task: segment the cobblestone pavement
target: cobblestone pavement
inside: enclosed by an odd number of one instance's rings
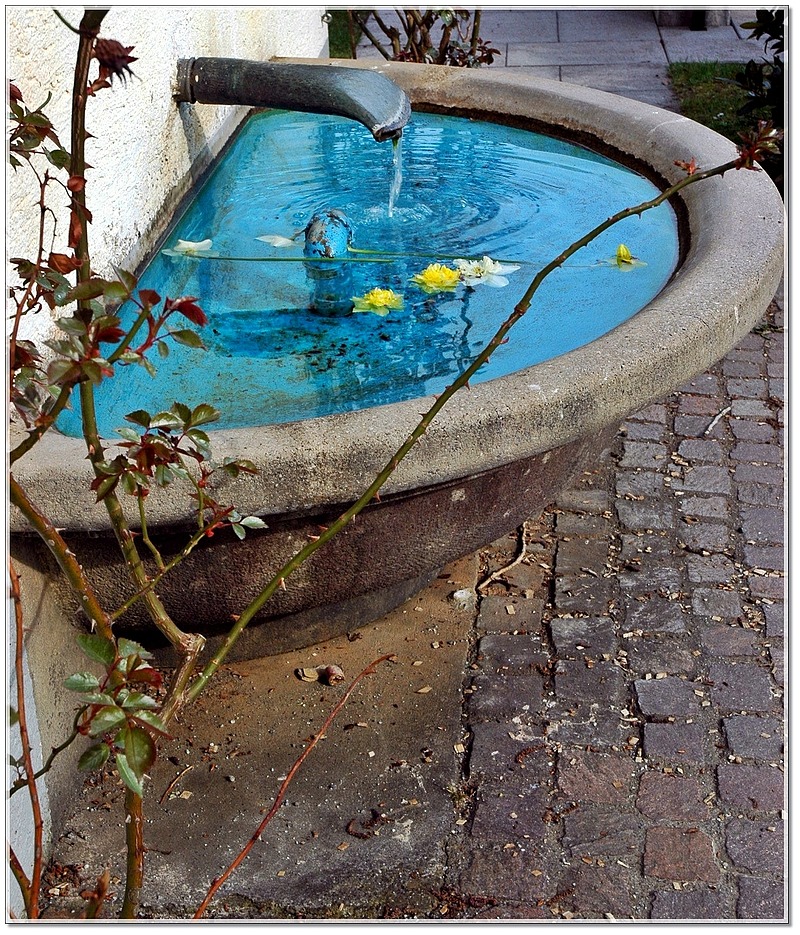
[[[465,716],[472,738],[464,791],[473,807],[460,861],[451,862],[452,886],[474,904],[467,914],[495,918],[782,919],[784,914],[784,845],[783,698],[784,692],[783,313],[781,300],[772,304],[764,322],[721,361],[668,398],[630,417],[599,466],[584,473],[542,518],[484,551],[487,572],[524,558],[480,591],[477,655],[467,677]]]

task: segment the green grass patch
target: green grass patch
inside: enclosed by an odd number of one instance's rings
[[[348,15],[346,10],[328,10],[329,17],[328,30],[330,57],[352,59],[348,22]]]
[[[679,99],[681,114],[705,125],[735,142],[739,141],[739,133],[752,127],[754,121],[752,116],[739,117],[737,112],[748,100],[747,92],[731,82],[745,66],[739,64],[710,62],[691,62],[670,64],[668,74],[675,92]]]

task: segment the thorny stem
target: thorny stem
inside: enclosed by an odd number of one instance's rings
[[[52,523],[32,502],[12,474],[9,478],[10,495],[11,503],[18,508],[49,549],[76,595],[84,612],[94,624],[100,634],[107,639],[113,641],[113,636],[110,619],[100,604],[92,586],[88,581],[75,555]]]
[[[81,20],[79,32],[80,37],[76,64],[72,98],[71,153],[70,176],[82,178],[86,170],[85,153],[85,144],[87,133],[85,124],[88,78],[95,40],[108,10],[86,10]],[[77,283],[83,283],[91,278],[89,255],[85,189],[81,186],[72,192],[71,207],[70,237],[77,259],[83,261],[77,271]],[[87,324],[91,319],[91,307],[88,300],[79,300],[78,305],[78,317]]]
[[[150,551],[155,561],[160,574],[163,575],[165,564],[160,552],[152,541],[149,535],[147,522],[144,496],[140,492],[137,495],[138,508],[142,541]]]
[[[144,857],[142,797],[126,787],[125,802],[127,859],[126,870],[125,893],[120,915],[124,919],[132,919],[137,917],[144,875]]]
[[[537,273],[520,301],[489,342],[462,374],[439,395],[414,429],[371,483],[362,496],[335,521],[322,531],[320,536],[303,547],[278,571],[265,587],[240,615],[221,646],[188,690],[187,700],[194,700],[220,666],[244,629],[290,574],[342,529],[372,501],[403,459],[424,434],[435,417],[458,390],[468,385],[469,381],[486,363],[494,352],[504,341],[509,331],[526,313],[534,295],[546,277],[580,249],[594,240],[609,228],[625,219],[656,207],[669,199],[689,185],[738,167],[738,159],[723,165],[684,177],[652,199],[633,207],[624,209],[611,216],[572,244]]]
[[[321,728],[315,735],[293,765],[279,788],[271,807],[246,845],[224,872],[214,880],[203,901],[195,913],[194,919],[201,918],[217,891],[243,861],[258,841],[264,829],[280,808],[289,785],[305,760],[325,734],[335,718],[346,703],[359,682],[368,675],[373,674],[380,663],[392,658],[392,654],[387,654],[373,661],[353,680],[341,698],[333,708]]]
[[[43,825],[40,802],[31,753],[31,746],[27,723],[25,701],[25,680],[23,660],[24,646],[24,628],[19,577],[12,561],[9,561],[9,572],[15,619],[15,669],[18,723],[24,771],[30,798],[33,821],[33,865],[30,879],[25,878],[28,886],[22,888],[28,919],[39,918],[38,906],[41,882],[43,855],[42,845],[43,837]]]

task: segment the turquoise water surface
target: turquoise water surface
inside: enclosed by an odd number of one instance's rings
[[[207,401],[223,411],[218,427],[236,427],[301,420],[440,392],[478,353],[519,300],[537,269],[613,212],[655,196],[656,186],[631,170],[580,147],[523,130],[461,118],[415,113],[401,140],[402,185],[390,212],[390,193],[396,178],[393,146],[375,143],[362,126],[341,118],[273,111],[253,115],[163,244],[211,239],[214,259],[158,253],[142,274],[139,287],[154,289],[163,297],[195,296],[210,320],[201,332],[207,351],[172,344],[168,358],[152,357],[159,374],[153,379],[141,366],[123,366],[97,389],[100,434],[110,438],[131,410],[159,411],[177,400],[192,406]],[[670,206],[666,205],[618,224],[545,280],[528,313],[481,371],[480,380],[490,380],[589,343],[638,311],[665,286],[678,260],[677,223]],[[334,290],[345,302],[374,288],[391,289],[403,297],[403,306],[386,314],[325,315],[314,309],[320,284],[317,271],[302,262],[249,262],[224,258],[301,257],[304,238],[281,249],[256,238],[272,234],[292,238],[323,208],[339,208],[351,218],[355,248],[421,255],[394,258],[391,263],[348,262],[334,270]],[[485,256],[520,265],[503,288],[458,285],[453,292],[429,295],[410,280],[430,263]],[[80,435],[78,401],[57,423],[66,434]],[[642,264],[622,268],[612,259],[622,242]],[[131,320],[136,309],[123,307],[124,320]],[[350,254],[356,260],[372,258],[367,254]],[[172,319],[174,329],[190,326]]]

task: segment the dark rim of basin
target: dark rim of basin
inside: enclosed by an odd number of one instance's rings
[[[678,387],[719,359],[757,323],[775,292],[783,270],[783,201],[766,173],[740,170],[690,186],[682,195],[690,235],[683,263],[664,290],[636,315],[592,343],[551,360],[460,392],[452,399],[385,486],[382,495],[423,488],[481,472],[595,434]],[[413,105],[532,121],[574,138],[597,140],[599,147],[647,164],[655,175],[672,184],[684,175],[673,161],[695,159],[702,168],[728,161],[736,154],[732,143],[714,132],[675,113],[604,92],[511,73],[392,63],[362,65],[388,75],[408,92]],[[214,457],[248,457],[260,468],[260,475],[219,484],[219,500],[233,503],[245,514],[286,516],[356,499],[402,443],[432,400],[424,398],[299,422],[211,432]],[[104,507],[75,496],[75,489],[87,489],[92,477],[82,441],[50,432],[14,469],[14,474],[57,527],[101,531],[110,528]],[[159,493],[148,498],[152,526],[177,526],[191,521],[188,499]],[[15,510],[10,517],[12,530],[25,531],[27,526]],[[568,245],[553,241],[553,256]],[[519,299],[509,291],[509,307]],[[365,134],[365,145],[377,145]]]

